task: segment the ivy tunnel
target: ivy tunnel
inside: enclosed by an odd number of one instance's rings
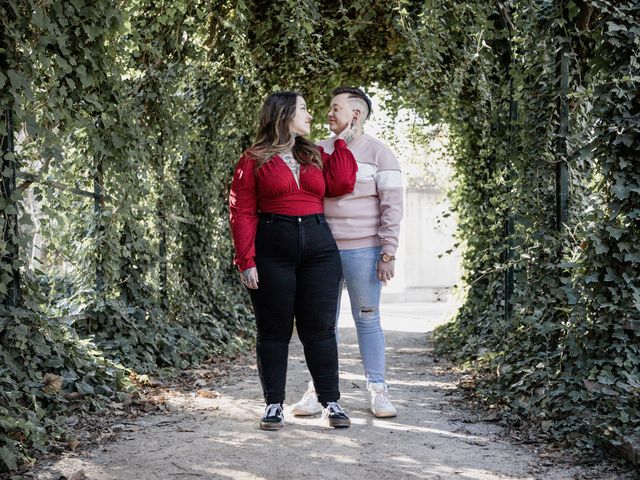
[[[98,404],[126,385],[129,372],[151,372],[164,367],[181,368],[245,349],[254,341],[251,313],[231,262],[227,199],[233,165],[252,140],[257,110],[268,92],[284,89],[299,91],[320,118],[332,88],[344,84],[384,93],[385,112],[393,117],[409,109],[418,125],[413,142],[427,144],[430,125],[447,129],[452,172],[450,196],[462,259],[462,304],[454,319],[436,332],[437,347],[483,375],[476,392],[515,422],[532,422],[550,439],[571,441],[589,451],[609,446],[636,452],[640,430],[640,289],[639,34],[640,6],[636,0],[480,1],[299,1],[203,0],[114,2],[110,0],[49,2],[7,0],[0,7],[5,26],[0,42],[0,94],[3,176],[0,203],[2,226],[0,284],[1,392],[0,469],[13,470],[61,430],[55,421],[37,435],[33,429],[46,423],[35,411],[63,412],[67,402],[42,387],[52,378],[63,378],[65,392],[78,392]],[[324,135],[318,121],[311,136]]]

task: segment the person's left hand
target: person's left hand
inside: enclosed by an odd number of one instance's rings
[[[385,262],[380,259],[377,264],[377,278],[386,286],[387,282],[393,278],[395,273],[395,259],[389,262]]]

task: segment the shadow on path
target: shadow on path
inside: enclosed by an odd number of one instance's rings
[[[427,332],[443,318],[435,318],[433,305],[401,306],[391,307],[386,311],[388,380],[391,397],[400,412],[397,418],[376,420],[367,409],[366,388],[354,329],[341,319],[340,340],[342,405],[352,418],[352,428],[333,431],[324,425],[320,417],[295,418],[290,413],[290,407],[304,391],[308,377],[299,340],[293,340],[289,365],[286,427],[280,432],[263,432],[258,429],[258,420],[263,408],[256,370],[219,389],[221,397],[212,399],[181,395],[172,400],[173,414],[146,416],[136,421],[134,431],[122,436],[115,442],[88,452],[68,454],[51,466],[40,471],[36,478],[49,480],[81,471],[90,480],[147,480],[189,478],[218,479],[394,479],[585,479],[616,478],[598,471],[550,462],[531,449],[501,439],[502,430],[497,424],[468,422],[469,415],[454,401],[456,377],[446,371],[446,362],[434,362]],[[409,332],[412,322],[420,327]],[[406,331],[393,331],[393,324]]]

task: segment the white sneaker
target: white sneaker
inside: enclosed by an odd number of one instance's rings
[[[389,398],[387,385],[384,383],[368,383],[367,387],[369,395],[370,405],[371,410],[375,417],[382,418],[394,417],[397,415],[397,411],[391,402]]]
[[[309,381],[307,390],[300,401],[293,405],[292,412],[294,416],[309,416],[316,415],[322,412],[322,405],[318,402],[317,397],[313,383],[313,381]]]

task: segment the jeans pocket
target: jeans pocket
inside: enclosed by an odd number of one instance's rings
[[[272,223],[264,219],[260,219],[257,227],[255,239],[255,243],[256,253],[260,252],[264,252],[265,250],[270,248],[272,233],[273,231],[271,227]]]

